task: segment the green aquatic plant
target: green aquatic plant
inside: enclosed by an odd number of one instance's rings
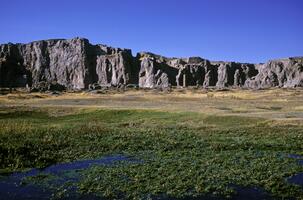
[[[143,162],[116,165],[112,166],[97,166],[80,171],[81,178],[77,185],[82,193],[92,193],[111,198],[120,198],[137,199],[160,195],[175,197],[198,196],[207,194],[230,197],[236,192],[232,187],[233,184],[244,186],[259,186],[278,198],[303,198],[302,189],[298,186],[287,183],[286,178],[292,175],[303,171],[303,167],[297,164],[297,160],[286,156],[290,154],[301,154],[303,147],[303,130],[301,125],[274,124],[261,118],[254,118],[234,116],[219,116],[185,112],[166,112],[139,110],[85,110],[72,114],[57,117],[49,116],[46,110],[36,110],[18,112],[8,110],[0,113],[0,171],[18,171],[30,168],[41,168],[57,163],[66,162],[75,160],[99,158],[105,155],[122,154],[134,157]],[[52,177],[33,177],[31,181],[44,180],[51,178]]]

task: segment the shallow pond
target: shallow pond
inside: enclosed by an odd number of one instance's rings
[[[81,195],[76,192],[77,188],[71,183],[76,183],[80,178],[80,174],[76,171],[86,169],[95,165],[113,165],[121,161],[134,162],[138,162],[138,160],[126,156],[120,155],[116,155],[112,156],[107,156],[100,159],[92,160],[84,160],[67,163],[57,164],[48,167],[43,169],[33,169],[29,171],[25,172],[17,172],[5,177],[0,180],[0,199],[49,199],[54,197],[53,195],[56,190],[60,189],[63,191],[62,198],[65,199],[100,199],[99,197],[92,195]],[[40,177],[48,180],[42,184],[35,184],[30,181],[25,180],[32,177],[36,177],[37,180]]]
[[[81,176],[79,172],[82,170],[98,165],[113,166],[121,162],[130,163],[135,163],[142,162],[140,160],[122,155],[113,155],[111,156],[106,156],[99,159],[91,160],[84,160],[67,163],[56,164],[42,169],[34,169],[24,172],[19,172],[13,173],[0,179],[0,199],[10,199],[15,200],[19,199],[32,200],[57,198],[58,199],[101,199],[101,197],[93,195],[83,195],[77,192],[77,188],[75,184],[80,180]],[[272,199],[270,195],[260,187],[245,187],[234,185],[230,185],[237,193],[230,199],[237,200],[243,200]],[[303,173],[299,173],[286,179],[289,183],[303,186]],[[216,199],[225,199],[221,198],[209,196],[201,196],[195,198],[189,197],[182,200],[199,199],[209,200]],[[298,164],[303,165],[303,156],[289,154],[288,157],[298,160]],[[172,200],[176,198],[163,197],[153,197],[153,199],[168,199]]]
[[[301,186],[303,189],[303,172],[301,173],[299,173],[292,176],[287,179],[287,180],[289,183]],[[287,157],[291,158],[296,159],[299,165],[303,165],[303,156],[294,154],[291,154]]]

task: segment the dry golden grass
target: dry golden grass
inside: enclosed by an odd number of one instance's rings
[[[130,90],[122,91],[112,90],[104,91],[100,94],[87,92],[71,93],[64,93],[56,95],[45,93],[28,93],[20,91],[5,95],[0,95],[0,107],[22,107],[49,108],[51,114],[57,116],[75,112],[80,109],[93,109],[97,108],[120,109],[148,109],[166,111],[172,111],[176,112],[181,111],[201,112],[206,114],[247,116],[258,117],[262,117],[268,119],[274,119],[285,120],[286,122],[295,121],[303,122],[303,89],[279,89],[257,90],[239,90],[235,89],[219,91],[215,90],[187,89],[174,89],[170,91],[144,90]],[[53,113],[51,108],[62,108],[61,111],[56,109]]]

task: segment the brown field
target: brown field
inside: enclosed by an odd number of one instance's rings
[[[303,89],[279,89],[257,90],[241,90],[237,89],[223,90],[180,89],[174,89],[170,91],[148,90],[140,90],[130,89],[128,90],[109,90],[92,93],[86,91],[74,93],[61,93],[57,94],[45,93],[28,93],[21,90],[17,90],[10,94],[4,94],[0,95],[0,108],[14,107],[38,108],[57,108],[53,115],[63,115],[68,112],[69,108],[71,112],[75,112],[75,110],[84,108],[87,109],[91,108],[128,109],[150,109],[155,110],[181,112],[185,111],[216,115],[233,115],[242,116],[259,117],[271,120],[287,123],[303,123]],[[61,113],[57,111],[63,108]]]

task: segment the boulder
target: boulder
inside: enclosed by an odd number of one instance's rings
[[[42,81],[38,83],[33,86],[30,90],[32,92],[39,92],[54,91],[61,92],[67,89],[66,88],[66,87],[56,82],[52,82],[52,83],[44,81]]]

